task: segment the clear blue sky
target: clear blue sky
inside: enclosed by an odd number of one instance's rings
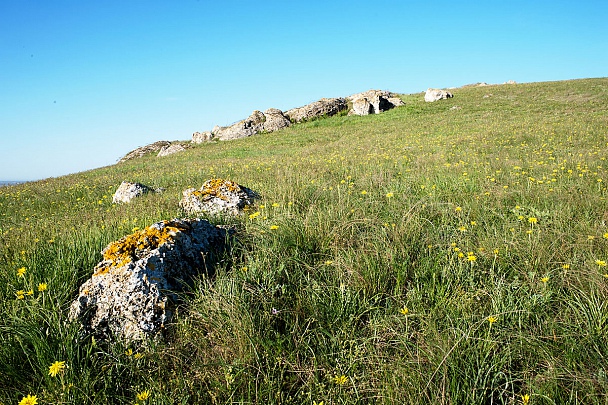
[[[285,110],[325,97],[344,96],[373,88],[405,93],[421,92],[429,87],[449,87],[484,81],[489,83],[546,81],[608,76],[608,4],[605,0],[539,1],[488,1],[330,0],[286,1],[130,0],[126,1],[0,0],[0,180],[31,180],[62,175],[112,164],[131,149],[159,140],[188,140],[195,131],[209,130],[215,125],[226,125],[247,117],[252,111],[273,107]]]

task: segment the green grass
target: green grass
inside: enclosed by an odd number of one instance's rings
[[[607,194],[608,171],[608,78],[456,89],[454,99],[424,104],[422,94],[403,95],[406,106],[371,117],[341,116],[308,122],[277,132],[229,142],[201,144],[185,152],[163,158],[148,157],[97,170],[0,189],[0,404],[16,404],[26,395],[36,395],[39,403],[68,404],[190,404],[194,403],[347,404],[522,404],[527,394],[530,404],[608,404],[608,225]],[[184,303],[164,340],[133,347],[81,339],[77,326],[66,321],[67,309],[101,257],[100,251],[110,242],[156,221],[184,216],[177,205],[183,189],[197,187],[211,177],[229,178],[262,194],[258,218],[213,219],[217,222],[241,225],[237,244],[218,264],[214,279],[201,279],[184,296]],[[121,206],[111,204],[112,193],[124,179],[167,189]],[[48,375],[49,365],[64,360],[67,367],[56,378]],[[150,391],[149,399],[137,401],[137,393]],[[38,291],[38,283],[47,283],[46,291]]]

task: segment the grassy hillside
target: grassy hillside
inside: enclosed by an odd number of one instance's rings
[[[454,99],[424,104],[423,94],[403,95],[406,106],[371,117],[343,116],[312,121],[278,132],[230,142],[203,144],[183,153],[163,158],[146,157],[112,167],[0,189],[0,404],[15,404],[31,395],[41,404],[201,404],[253,403],[286,404],[493,404],[608,404],[608,210],[606,201],[608,177],[608,79],[583,80],[456,89]],[[77,326],[66,322],[67,308],[101,256],[100,252],[108,243],[156,221],[184,216],[177,204],[185,187],[198,187],[210,177],[227,178],[258,191],[264,198],[249,212],[261,215],[212,221],[241,224],[242,232],[232,252],[220,262],[214,279],[202,279],[184,297],[185,303],[165,341],[130,347],[80,338]],[[163,194],[148,195],[128,205],[111,205],[112,193],[124,179],[167,189]],[[58,360],[66,363],[56,376],[49,375],[49,367]]]

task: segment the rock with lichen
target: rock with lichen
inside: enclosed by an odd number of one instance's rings
[[[103,259],[93,270],[93,275],[80,287],[78,297],[71,305],[68,318],[79,321],[84,332],[100,339],[116,338],[123,341],[142,340],[156,336],[171,320],[178,298],[177,294],[198,275],[210,273],[217,255],[225,248],[226,230],[212,225],[207,221],[199,219],[176,219],[156,223],[110,244],[102,251]]]
[[[186,213],[191,214],[204,212],[210,214],[221,214],[238,215],[246,206],[251,205],[258,196],[254,191],[229,180],[219,179],[211,179],[206,181],[200,189],[191,188],[183,191],[183,197],[179,204]]]

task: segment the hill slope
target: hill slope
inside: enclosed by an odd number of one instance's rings
[[[608,390],[606,354],[608,350],[608,275],[607,176],[608,78],[455,89],[453,99],[424,104],[422,94],[401,96],[407,105],[372,117],[342,116],[305,123],[281,131],[230,142],[203,144],[163,159],[147,157],[118,165],[46,181],[0,188],[0,386],[0,403],[13,403],[35,394],[41,403],[140,403],[149,391],[149,403],[509,403],[605,403]],[[65,322],[67,308],[101,256],[99,251],[110,242],[154,222],[183,215],[177,204],[185,187],[198,187],[211,177],[229,178],[262,194],[258,217],[222,221],[240,224],[239,241],[212,280],[204,279],[184,297],[186,304],[163,341],[140,347],[105,344],[81,337],[76,326]],[[124,179],[167,189],[121,206],[111,205],[112,193]],[[50,364],[64,360],[67,367],[54,377],[49,375]]]

